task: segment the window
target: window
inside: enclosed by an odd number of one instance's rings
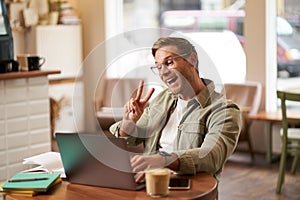
[[[153,43],[160,35],[171,34],[169,30],[164,32],[158,28],[174,29],[184,33],[181,36],[192,38],[200,48],[207,48],[197,54],[201,55],[202,67],[209,63],[213,65],[213,69],[217,67],[219,74],[222,73],[222,79],[220,82],[220,77],[216,71],[210,71],[208,72],[203,69],[199,70],[203,77],[210,78],[221,84],[225,80],[226,82],[231,81],[240,82],[244,81],[246,68],[245,56],[236,36],[227,32],[208,35],[200,34],[200,32],[214,31],[220,31],[233,29],[235,31],[241,32],[242,27],[239,18],[243,13],[239,11],[232,11],[237,14],[229,15],[232,12],[218,11],[216,16],[211,12],[200,12],[199,8],[201,7],[198,0],[194,2],[188,1],[180,1],[180,4],[173,5],[172,1],[167,0],[163,1],[149,1],[141,3],[139,0],[125,0],[123,5],[124,21],[123,25],[125,34],[127,38],[128,44],[134,46],[137,42],[139,36],[132,36],[132,31],[151,26],[154,37],[143,37],[142,40],[149,40],[149,44],[148,49],[135,49],[117,58],[111,63],[109,63],[109,68],[107,71],[107,77],[121,78],[123,76],[129,76],[140,77],[149,81],[154,81],[151,73],[145,67],[152,65],[153,60],[150,49]],[[230,71],[235,71],[240,74],[237,79],[230,78]],[[199,32],[199,34],[188,34],[188,32]],[[237,50],[227,50],[237,46]],[[191,9],[198,9],[199,12],[192,11]],[[215,48],[219,51],[213,51],[211,47]],[[209,46],[206,40],[211,41]],[[167,11],[170,9],[175,9],[175,11]],[[218,56],[212,54],[219,52]],[[158,33],[153,33],[155,28]],[[185,11],[180,11],[180,9],[185,9]],[[233,37],[235,41],[231,43]],[[227,62],[231,59],[231,63]],[[225,75],[224,71],[228,72]],[[237,51],[239,53],[234,55]],[[212,75],[217,74],[216,77]]]

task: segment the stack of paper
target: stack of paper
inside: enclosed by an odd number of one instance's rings
[[[41,154],[27,158],[24,159],[23,164],[27,164],[38,165],[38,166],[28,170],[23,171],[25,172],[36,172],[40,171],[50,173],[59,173],[61,176],[61,178],[65,178],[66,177],[61,159],[60,153],[56,152],[48,152]]]
[[[52,174],[46,173],[17,173],[2,185],[0,192],[8,194],[20,195],[29,196],[33,196],[41,192],[46,192],[55,185],[61,182],[60,174],[58,173],[50,173]]]

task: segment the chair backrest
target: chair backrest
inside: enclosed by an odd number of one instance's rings
[[[281,100],[282,120],[283,123],[282,123],[284,130],[288,128],[288,121],[299,120],[300,120],[300,116],[298,115],[293,115],[292,112],[288,112],[287,109],[287,101],[294,102],[298,102],[298,105],[300,105],[300,93],[296,93],[285,91],[279,91],[278,89],[277,93],[277,97]]]
[[[242,83],[225,83],[224,86],[224,95],[225,93],[227,99],[230,99],[236,103],[241,107],[241,109],[245,108],[249,109],[249,114],[255,114],[258,112],[260,105],[261,101],[262,89],[261,83],[257,82],[246,82]]]
[[[134,79],[124,78],[120,79],[114,78],[116,79],[108,79],[103,83],[105,84],[104,88],[104,92],[103,99],[101,105],[101,107],[123,107],[127,101],[129,101],[131,97],[135,95],[136,93],[141,79]]]

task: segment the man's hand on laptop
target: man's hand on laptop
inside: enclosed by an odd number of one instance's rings
[[[164,167],[165,163],[165,158],[159,155],[160,154],[156,154],[154,155],[135,155],[131,160],[131,164],[134,173],[138,173],[140,175],[136,177],[136,182],[138,182],[142,181],[145,175],[144,171],[148,169],[159,168],[160,168]]]
[[[179,168],[179,164],[180,166],[179,160],[176,154],[172,153],[173,154],[169,154],[169,158],[168,159],[160,153],[152,155],[135,155],[131,160],[131,164],[134,173],[138,173],[139,174],[136,178],[136,182],[138,182],[142,181],[145,175],[145,170],[157,168],[161,168],[166,167],[170,168],[172,170],[177,171]]]

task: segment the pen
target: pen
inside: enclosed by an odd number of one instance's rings
[[[45,177],[41,177],[39,178],[27,178],[13,179],[8,180],[8,182],[15,182],[30,181],[42,180],[46,180],[49,178]]]

